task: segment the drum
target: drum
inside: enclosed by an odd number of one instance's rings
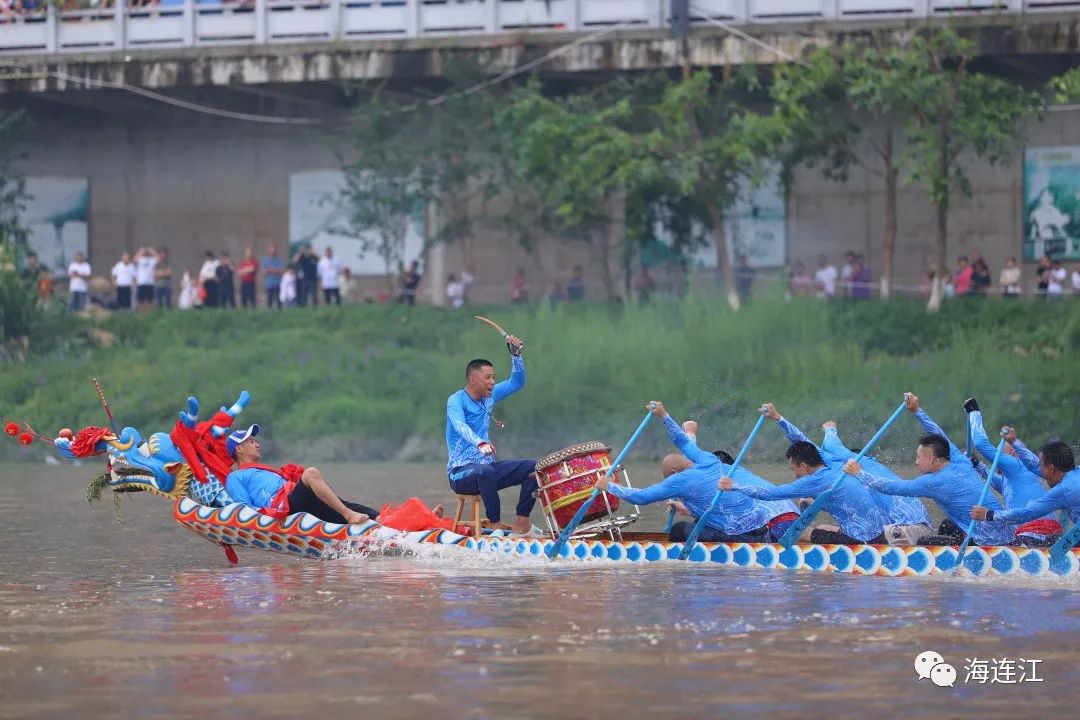
[[[568,525],[578,510],[588,499],[599,476],[605,474],[612,464],[609,455],[610,448],[599,442],[588,442],[560,450],[538,460],[535,470],[538,483],[538,497],[554,533],[558,533]],[[581,524],[607,517],[619,507],[619,498],[609,493],[602,493],[593,501]]]

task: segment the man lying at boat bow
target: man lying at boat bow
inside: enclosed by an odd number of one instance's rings
[[[228,436],[225,448],[239,466],[226,477],[226,490],[233,500],[259,510],[259,512],[281,519],[293,513],[306,512],[326,522],[345,524],[361,523],[378,517],[379,511],[361,504],[342,500],[326,482],[318,468],[290,464],[277,468],[259,464],[261,448],[257,437],[261,429],[257,423],[248,428],[235,431]]]
[[[692,516],[701,517],[707,510],[715,493],[715,485],[718,478],[731,469],[719,457],[701,449],[667,413],[661,402],[653,400],[651,412],[662,420],[671,440],[682,454],[667,455],[662,463],[663,481],[643,489],[633,489],[611,483],[609,478],[601,477],[597,484],[599,488],[627,501],[641,505],[677,498]],[[779,513],[764,504],[743,496],[725,495],[707,517],[699,540],[706,542],[768,542],[772,540],[769,524]],[[679,522],[672,527],[669,538],[674,541],[685,541],[693,527],[693,523]],[[741,478],[750,473],[739,468],[735,474]]]

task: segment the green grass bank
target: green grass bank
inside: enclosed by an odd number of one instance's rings
[[[774,400],[785,415],[814,433],[822,421],[836,418],[851,446],[867,440],[909,389],[919,393],[927,410],[961,443],[964,397],[978,396],[990,426],[1013,423],[1033,445],[1055,434],[1074,444],[1080,436],[1080,301],[965,299],[950,301],[941,313],[928,317],[919,301],[828,303],[761,297],[736,314],[717,301],[696,298],[644,306],[476,307],[460,310],[371,305],[272,312],[197,311],[114,316],[97,322],[63,315],[49,316],[36,333],[27,363],[0,365],[0,412],[6,418],[29,421],[50,436],[60,428],[107,423],[89,379],[99,377],[118,421],[146,432],[169,429],[189,394],[199,396],[204,416],[248,389],[254,397],[242,420],[263,423],[272,457],[312,461],[377,460],[441,460],[446,396],[462,385],[464,364],[474,356],[492,359],[501,378],[508,370],[507,351],[496,333],[470,317],[474,312],[489,315],[526,341],[528,387],[496,409],[506,428],[492,432],[501,454],[540,455],[593,438],[620,446],[644,414],[645,401],[660,398],[677,417],[699,419],[705,444],[733,448],[747,435],[760,402]],[[905,418],[883,444],[881,455],[907,460],[918,428]],[[667,441],[657,428],[641,441],[641,454],[661,453]],[[766,429],[760,439],[761,453],[780,453],[780,433]],[[112,347],[101,347],[92,336],[102,329],[115,337]],[[9,440],[2,451],[9,459],[26,453]]]

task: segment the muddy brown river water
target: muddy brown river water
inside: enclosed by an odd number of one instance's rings
[[[1080,580],[881,578],[755,570],[721,570],[672,562],[636,566],[472,555],[455,548],[433,548],[414,557],[352,557],[320,563],[241,549],[239,567],[228,566],[222,551],[172,522],[169,501],[147,496],[125,498],[122,525],[113,520],[111,494],[89,509],[82,495],[97,463],[78,468],[26,462],[0,465],[0,718],[283,718],[287,717],[404,718],[708,718],[753,716],[779,718],[1003,717],[1017,720],[1075,708],[1080,700]],[[414,495],[433,503],[449,498],[440,466],[352,465],[323,468],[343,494],[376,505]],[[953,687],[939,687],[915,674],[914,658],[925,650],[937,651],[958,673]],[[636,528],[657,529],[662,523],[662,509],[650,510]]]

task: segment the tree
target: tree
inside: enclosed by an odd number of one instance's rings
[[[826,178],[839,181],[847,180],[851,166],[856,165],[884,183],[885,215],[882,231],[883,268],[880,280],[880,295],[886,299],[890,296],[897,227],[898,188],[900,169],[895,137],[901,132],[901,114],[904,96],[900,66],[900,51],[873,46],[861,48],[851,44],[838,47],[817,49],[803,63],[777,66],[770,90],[776,113],[788,128],[789,138],[781,153],[782,178],[786,187],[790,187],[794,169],[802,164],[812,168],[820,164]],[[871,159],[864,159],[863,147],[869,147]]]
[[[955,192],[971,197],[971,183],[964,166],[964,155],[969,152],[994,164],[1005,161],[1023,140],[1023,121],[1041,113],[1043,103],[1038,93],[1027,91],[1008,81],[971,71],[969,65],[975,54],[975,45],[947,29],[929,37],[917,36],[903,55],[904,62],[900,67],[904,99],[904,125],[907,141],[902,163],[911,177],[925,187],[936,210],[936,240],[934,254],[934,275],[928,307],[931,312],[939,310],[943,298],[947,265],[948,214]]]
[[[724,227],[726,217],[738,197],[741,181],[758,184],[764,175],[766,160],[786,137],[788,130],[774,115],[765,116],[750,110],[747,102],[760,87],[755,70],[744,66],[736,75],[725,70],[721,78],[714,78],[708,71],[699,71],[667,85],[661,98],[651,108],[652,126],[642,139],[642,150],[629,174],[638,183],[661,183],[676,190],[676,197],[694,198],[705,211],[714,243],[728,304],[737,311],[740,305]]]
[[[1058,76],[1050,80],[1050,88],[1057,103],[1066,103],[1073,102],[1080,99],[1080,68],[1073,68]]]
[[[552,228],[566,235],[581,237],[596,249],[606,294],[610,301],[616,297],[616,285],[610,268],[614,250],[612,240],[612,202],[628,185],[636,147],[634,137],[628,128],[633,115],[631,101],[626,97],[609,103],[602,91],[587,91],[556,99],[545,96],[535,81],[517,92],[499,114],[498,121],[512,159],[512,173],[520,183],[534,186],[552,213],[546,216]]]
[[[415,129],[416,117],[375,97],[354,117],[353,160],[343,163],[344,186],[340,195],[347,212],[343,227],[334,228],[334,231],[358,239],[363,253],[374,252],[382,259],[386,269],[389,294],[394,294],[393,279],[394,269],[403,263],[409,217],[419,207],[423,207],[429,197],[430,179],[421,168],[421,148],[400,141],[403,132],[407,138],[410,129]]]

